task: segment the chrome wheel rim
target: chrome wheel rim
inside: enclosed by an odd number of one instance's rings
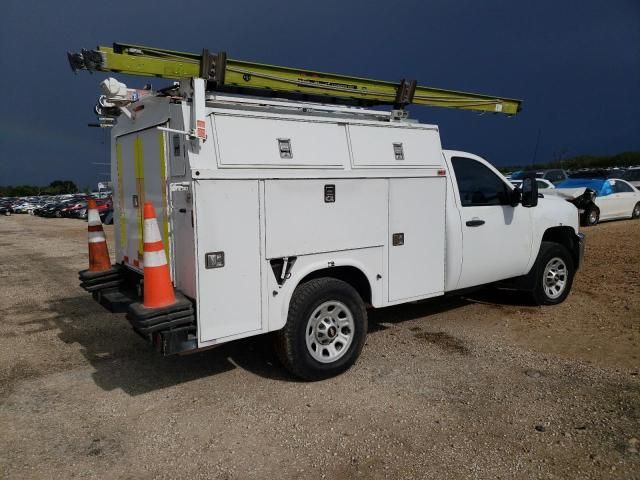
[[[632,216],[636,217],[640,217],[640,205],[636,205],[633,212]]]
[[[594,211],[592,211],[589,216],[589,220],[591,224],[595,224],[597,221],[597,213]]]
[[[316,308],[309,318],[305,332],[306,345],[309,353],[315,360],[321,363],[332,363],[343,357],[349,349],[354,337],[354,322],[353,315],[349,309],[344,303],[332,300],[323,303]]]
[[[568,275],[567,267],[564,261],[558,257],[553,257],[547,264],[544,271],[543,282],[543,287],[547,296],[552,299],[556,299],[562,295],[566,287]]]

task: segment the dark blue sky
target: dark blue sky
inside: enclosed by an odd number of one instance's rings
[[[524,111],[513,118],[423,107],[410,107],[412,117],[440,126],[444,147],[473,151],[498,165],[531,162],[539,128],[541,133],[538,161],[550,160],[558,155],[603,154],[640,149],[640,2],[636,0],[594,0],[517,2],[512,0],[362,1],[250,1],[96,2],[73,0],[58,2],[4,0],[0,20],[0,63],[2,100],[0,110],[0,185],[25,183],[46,184],[55,179],[70,179],[82,186],[95,184],[106,167],[93,165],[108,160],[103,130],[86,128],[95,119],[92,110],[103,74],[71,74],[64,53],[117,41],[199,53],[204,46],[213,51],[225,50],[233,58],[390,80],[414,78],[423,85],[513,97],[524,99]],[[142,86],[149,79],[120,77],[131,87]]]

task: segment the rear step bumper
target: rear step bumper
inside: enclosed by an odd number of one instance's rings
[[[120,265],[115,265],[110,269],[103,272],[90,272],[86,270],[79,272],[80,286],[88,292],[92,293],[93,299],[112,313],[124,313],[135,331],[153,345],[157,351],[163,355],[169,355],[182,353],[197,349],[197,326],[193,302],[176,291],[176,302],[169,306],[158,308],[145,308],[138,292],[141,279],[140,275]]]

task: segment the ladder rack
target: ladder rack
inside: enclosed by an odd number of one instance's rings
[[[342,75],[229,59],[224,52],[212,53],[205,49],[201,55],[120,43],[114,43],[112,47],[99,46],[96,50],[83,50],[79,53],[68,53],[68,60],[73,71],[81,70],[111,72],[171,79],[204,78],[208,91],[249,95],[270,96],[292,99],[365,106],[382,105],[393,105],[395,109],[403,109],[410,104],[433,106],[512,115],[517,114],[521,108],[520,100],[419,86],[414,81],[403,80],[397,83],[385,81]]]

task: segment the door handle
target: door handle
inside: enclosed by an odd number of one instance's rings
[[[485,221],[480,219],[471,219],[473,220],[466,221],[466,225],[470,227],[476,227],[485,224]]]

